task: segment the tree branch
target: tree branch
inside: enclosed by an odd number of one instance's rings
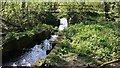
[[[115,60],[104,63],[97,68],[102,68],[107,65],[113,63],[115,63],[120,62],[120,59],[116,59],[118,60]]]

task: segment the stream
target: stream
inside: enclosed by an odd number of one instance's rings
[[[51,49],[52,47],[52,43],[49,41],[55,41],[57,39],[58,35],[56,34],[53,35],[52,34],[50,39],[46,39],[41,43],[39,45],[37,44],[33,47],[29,49],[23,49],[23,52],[26,51],[25,53],[18,57],[16,57],[7,62],[8,63],[3,64],[3,66],[32,66],[36,60],[37,62],[38,59],[42,59],[41,60],[46,58],[47,56],[46,51]],[[66,28],[67,28],[68,24],[67,22],[67,18],[63,17],[65,18],[61,18],[60,20],[60,24],[58,29],[61,31],[62,30]]]

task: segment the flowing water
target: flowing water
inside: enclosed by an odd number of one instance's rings
[[[39,45],[36,44],[33,48],[29,49],[23,49],[24,51],[29,50],[29,51],[22,55],[22,56],[14,58],[15,59],[12,59],[3,66],[31,66],[34,62],[38,60],[38,58],[41,59],[45,59],[47,55],[46,52],[46,51],[51,49],[52,47],[52,45],[50,41],[53,40],[51,41],[55,41],[57,39],[57,35],[51,35],[51,38],[50,39],[46,39],[43,41],[44,42]]]
[[[41,60],[46,58],[47,56],[46,51],[51,49],[52,47],[52,45],[50,41],[55,41],[57,39],[58,35],[51,35],[51,38],[49,39],[45,39],[42,43],[38,45],[36,44],[33,48],[29,49],[23,49],[23,51],[29,50],[23,54],[23,55],[10,60],[10,61],[4,64],[3,66],[32,66],[30,65],[35,64],[33,63],[39,59],[37,58],[41,59]],[[68,26],[67,21],[67,19],[66,18],[62,18],[61,17],[60,22],[59,30],[63,30],[64,29]]]
[[[63,30],[68,27],[67,18],[63,17],[65,18],[61,18],[60,21],[60,23],[59,30]]]

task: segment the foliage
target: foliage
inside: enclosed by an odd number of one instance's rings
[[[73,55],[77,57],[73,60],[74,62],[74,66],[76,62],[77,64],[77,61],[81,62],[83,64],[87,64],[98,65],[103,63],[109,61],[120,58],[119,55],[120,57],[120,51],[119,40],[120,40],[119,36],[120,34],[118,32],[119,28],[117,26],[119,25],[115,25],[118,23],[112,22],[107,22],[106,20],[106,22],[95,24],[93,23],[88,25],[83,23],[79,24],[72,25],[63,31],[64,35],[64,40],[63,38],[61,45],[60,43],[60,47],[54,50],[50,55],[50,56],[45,59],[45,63],[51,65],[56,65],[65,64],[65,65],[69,63],[70,62],[65,59],[69,57],[68,55],[73,54],[75,54]],[[59,60],[57,60],[52,58],[57,58],[59,55]]]
[[[31,30],[29,30],[22,32],[11,32],[6,35],[5,38],[7,40],[16,38],[17,40],[21,37],[26,36],[31,36],[35,34],[35,33],[39,33],[43,31],[48,30],[52,32],[55,30],[52,26],[44,24],[39,24]]]
[[[2,20],[2,26],[3,32],[8,32],[8,33],[5,37],[5,39],[12,39],[14,38],[19,39],[19,38],[27,35],[30,36],[34,35],[36,32],[40,32],[44,30],[49,30],[52,32],[54,32],[54,30],[57,30],[57,27],[54,27],[59,25],[59,19],[62,17],[67,17],[69,23],[71,24],[75,24],[76,25],[71,25],[70,27],[63,31],[65,36],[64,35],[64,39],[62,42],[61,46],[60,46],[52,57],[53,58],[49,59],[48,63],[50,63],[50,61],[58,63],[60,61],[61,64],[61,60],[64,61],[67,54],[71,54],[71,53],[75,55],[75,57],[79,58],[79,57],[85,61],[86,63],[90,63],[92,64],[96,63],[97,64],[101,63],[115,59],[120,58],[120,48],[119,44],[120,38],[119,39],[120,34],[120,32],[119,34],[120,29],[118,26],[120,25],[119,20],[120,22],[120,2],[74,2],[48,2],[2,2],[2,8],[0,8],[0,13],[1,11],[0,17],[1,15],[0,20]],[[109,17],[108,21],[105,21],[105,17],[108,17],[109,15]]]
[[[43,7],[43,6],[41,7],[42,4],[44,4],[44,3],[36,3],[32,2],[33,3],[29,2],[16,2],[18,3],[12,2],[6,2],[4,7],[2,8],[5,10],[1,11],[2,13],[2,18],[1,17],[0,19],[2,19],[3,22],[2,24],[4,32],[6,31],[8,32],[9,30],[9,32],[13,31],[18,32],[22,32],[24,31],[33,29],[33,27],[37,26],[37,24],[41,23],[55,26],[58,25],[58,21],[55,16],[54,14],[47,12],[45,12],[45,10],[49,10],[52,8],[48,5],[47,5]],[[2,2],[2,5],[4,5],[4,2]],[[46,4],[48,3],[45,3],[45,5]]]
[[[83,54],[92,58],[96,59],[96,61],[99,61],[104,62],[119,58],[120,54],[120,47],[118,43],[119,42],[119,38],[117,32],[118,34],[119,27],[118,29],[117,25],[114,25],[117,23],[106,23],[104,24],[94,24],[88,25],[80,24],[76,24],[72,26],[71,25],[68,29],[67,28],[64,32],[66,38],[72,40],[72,42],[70,42],[70,43],[75,50],[71,52],[74,52],[78,54],[78,55]]]
[[[57,2],[3,2],[1,3],[3,7],[1,9],[0,7],[0,12],[2,13],[1,15],[3,20],[4,20],[2,24],[3,27],[2,28],[4,32],[12,32],[10,31],[20,32],[32,29],[38,24],[39,24],[39,22],[50,25],[57,26],[59,25],[59,20],[60,18],[66,16],[64,17],[72,18],[71,23],[77,23],[84,20],[86,18],[90,17],[90,18],[94,17],[99,16],[99,13],[101,13],[102,17],[104,18],[103,16],[105,16],[104,6],[105,6],[104,2],[73,2],[75,3],[71,2],[66,2],[68,3],[60,2],[61,3]],[[120,2],[110,2],[106,4],[110,6],[109,7],[108,9],[109,9],[108,13],[111,19],[111,20],[115,21],[115,19],[119,17],[119,4]],[[60,11],[61,12],[56,12],[56,11]]]

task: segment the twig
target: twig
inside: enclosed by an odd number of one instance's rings
[[[116,59],[118,60],[115,60],[104,63],[97,68],[101,68],[105,66],[106,65],[113,63],[120,62],[120,59]]]

